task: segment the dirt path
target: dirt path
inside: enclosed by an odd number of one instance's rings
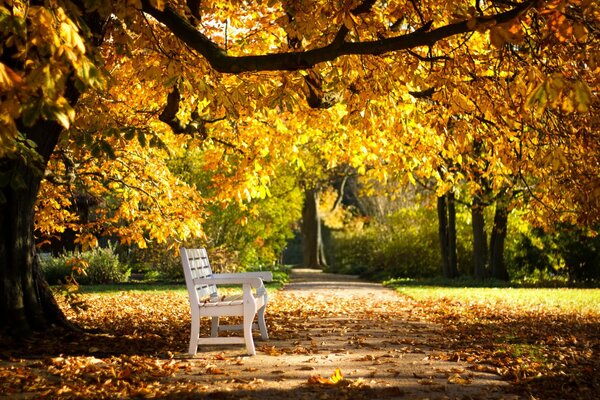
[[[291,281],[283,290],[273,293],[267,318],[271,337],[267,342],[256,341],[258,353],[255,357],[245,357],[243,347],[210,347],[203,350],[194,358],[184,360],[189,363],[188,373],[176,375],[173,379],[188,379],[196,385],[205,382],[205,391],[211,393],[211,398],[291,399],[519,399],[508,384],[495,375],[471,371],[467,363],[444,361],[445,340],[442,328],[412,315],[416,303],[378,284],[368,283],[351,276],[328,274],[315,270],[295,269]],[[345,379],[337,385],[324,385],[310,382],[315,376],[330,377],[338,367]],[[196,397],[191,393],[187,393],[189,398]]]

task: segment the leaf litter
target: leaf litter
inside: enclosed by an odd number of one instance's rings
[[[89,310],[76,314],[64,309],[74,322],[97,333],[81,334],[54,329],[19,344],[0,338],[0,394],[11,397],[60,398],[202,398],[209,394],[217,398],[345,398],[360,399],[401,397],[411,393],[431,398],[469,397],[482,380],[478,374],[492,374],[512,384],[508,386],[480,388],[476,395],[492,398],[596,398],[600,389],[598,381],[600,337],[599,315],[575,316],[521,308],[499,308],[489,304],[457,304],[448,299],[433,302],[419,301],[387,291],[385,296],[353,290],[342,293],[338,291],[279,291],[272,294],[267,318],[271,340],[257,343],[258,356],[242,357],[243,349],[235,347],[211,347],[192,358],[185,356],[189,332],[189,306],[183,292],[122,292],[119,296],[85,295]]]

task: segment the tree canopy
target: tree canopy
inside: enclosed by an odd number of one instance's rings
[[[20,315],[27,307],[38,309],[34,286],[34,227],[49,234],[76,227],[79,243],[94,244],[96,234],[117,235],[124,241],[142,246],[147,241],[183,240],[201,234],[206,201],[225,203],[269,196],[269,184],[285,163],[301,169],[311,164],[303,149],[316,148],[329,168],[346,164],[371,178],[383,181],[393,173],[406,181],[432,181],[439,196],[464,183],[465,193],[485,205],[504,197],[510,205],[530,208],[530,218],[548,226],[561,218],[591,227],[600,221],[600,152],[598,148],[599,5],[591,0],[509,1],[266,1],[16,1],[0,0],[0,222],[9,228],[0,235],[0,255],[6,293],[2,308]],[[169,169],[168,161],[175,149],[187,146],[201,148],[204,168],[214,171],[209,199]],[[97,201],[101,206],[95,221],[87,220],[77,201]]]

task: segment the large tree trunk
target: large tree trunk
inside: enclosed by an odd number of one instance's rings
[[[18,129],[28,141],[35,143],[35,149],[41,158],[35,161],[30,158],[23,160],[20,156],[0,158],[0,178],[9,177],[9,183],[0,179],[0,330],[19,338],[33,330],[41,330],[49,324],[56,324],[72,327],[57,304],[41,271],[37,261],[34,234],[35,204],[44,172],[63,128],[56,122],[40,119],[32,126],[25,126],[18,121]],[[107,20],[95,13],[84,14],[83,3],[76,1],[72,4],[81,7],[82,17],[89,29],[91,46],[96,47],[102,43]],[[72,106],[76,104],[81,94],[73,80],[69,80],[65,88],[64,96]],[[24,68],[8,51],[0,55],[3,63],[18,71]]]
[[[442,261],[442,272],[444,277],[449,278],[454,278],[458,276],[457,260],[456,231],[456,214],[454,197],[454,193],[447,193],[437,199],[438,212],[440,248]]]
[[[305,198],[302,213],[302,224],[303,246],[303,265],[310,268],[321,268],[327,265],[324,250],[322,235],[321,219],[319,213],[319,191],[316,189],[307,189],[305,192]]]
[[[11,183],[0,188],[4,202],[0,202],[0,274],[1,311],[0,322],[3,329],[13,335],[21,335],[29,333],[32,329],[37,330],[44,328],[47,324],[65,321],[61,311],[53,300],[43,276],[37,269],[34,229],[35,204],[42,177],[42,173],[57,142],[61,129],[55,122],[41,121],[31,128],[20,128],[21,132],[26,132],[27,138],[37,144],[37,150],[43,160],[37,165],[30,160],[25,162],[19,158],[13,159],[6,158],[0,159],[0,173],[12,177]]]
[[[502,280],[509,280],[509,275],[504,262],[504,253],[505,241],[507,233],[508,213],[508,209],[506,203],[502,199],[498,199],[496,203],[496,208],[490,242],[490,268],[492,277]]]
[[[484,209],[484,205],[479,197],[474,197],[471,210],[472,216],[473,244],[473,257],[474,277],[481,280],[487,276],[487,255],[488,251],[487,246],[487,239],[485,231]]]

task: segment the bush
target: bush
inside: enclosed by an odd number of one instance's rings
[[[398,211],[381,223],[373,221],[366,228],[332,232],[331,266],[327,270],[334,272],[356,274],[373,279],[380,279],[394,277],[428,277],[435,276],[439,271],[440,260],[437,228],[437,224],[433,223],[436,217],[435,210],[420,208],[406,208]]]
[[[531,228],[516,234],[516,238],[507,249],[507,264],[512,278],[520,283],[549,286],[597,284],[600,280],[600,236],[592,234],[581,228],[564,224],[558,224],[553,232],[546,232],[538,228]]]
[[[128,266],[120,263],[117,255],[116,255],[111,247],[105,248],[96,248],[91,251],[82,254],[82,257],[87,261],[89,265],[86,271],[87,275],[80,278],[80,283],[92,284],[109,283],[117,283],[126,281],[128,279],[130,272]]]
[[[146,249],[133,248],[129,250],[128,259],[131,264],[135,265],[134,272],[143,274],[144,279],[175,280],[183,279],[183,271],[177,251],[167,243],[157,244],[159,243],[150,243]]]
[[[66,276],[70,276],[72,271],[71,266],[67,265],[67,260],[66,255],[55,257],[53,257],[45,254],[40,256],[40,266],[44,274],[46,279],[49,284],[54,285],[64,282]]]
[[[81,284],[97,284],[118,283],[126,281],[129,277],[130,271],[127,265],[121,263],[115,253],[113,248],[110,246],[106,248],[96,248],[90,251],[82,252],[68,252],[57,257],[40,257],[40,265],[44,273],[47,280],[50,284],[57,284],[64,281],[67,276],[73,275],[77,282]],[[77,271],[78,266],[82,269],[83,273]]]

